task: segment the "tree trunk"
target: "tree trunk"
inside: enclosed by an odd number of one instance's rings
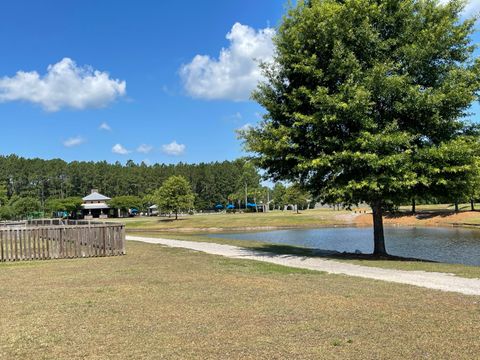
[[[412,214],[416,214],[416,202],[415,198],[412,198]]]
[[[382,205],[377,203],[377,204],[372,205],[373,215],[374,239],[374,255],[387,255],[385,244],[384,232],[383,221],[383,212]]]
[[[175,220],[178,220],[178,210],[176,210],[175,213]]]
[[[455,212],[459,212],[459,208],[458,201],[455,201],[454,206],[455,204]]]
[[[475,211],[474,201],[473,197],[471,200],[470,198],[471,211]]]

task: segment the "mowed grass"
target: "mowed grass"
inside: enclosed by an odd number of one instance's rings
[[[164,217],[141,217],[122,219],[117,220],[125,223],[127,229],[133,230],[137,229],[146,230],[161,230],[178,229],[183,231],[203,229],[207,231],[245,228],[272,227],[308,227],[323,226],[337,224],[348,224],[348,215],[352,214],[352,211],[335,211],[328,209],[302,210],[299,215],[292,211],[273,211],[266,213],[245,213],[225,214],[225,213],[185,216],[176,221],[172,218]]]
[[[247,359],[271,358],[320,359],[346,358],[367,359],[441,358],[472,359],[480,354],[480,298],[436,291],[378,281],[300,270],[252,261],[234,260],[181,249],[166,248],[157,245],[128,242],[128,255],[121,257],[44,261],[0,265],[0,305],[2,310],[0,358],[11,359]]]
[[[293,255],[324,258],[344,262],[360,265],[390,269],[413,271],[421,271],[447,273],[462,277],[471,278],[480,278],[480,267],[460,264],[453,264],[422,261],[394,260],[381,260],[373,258],[369,259],[355,259],[356,255],[352,254],[333,256],[323,254],[315,249],[311,249],[299,246],[266,243],[258,241],[229,239],[225,238],[212,237],[208,237],[208,234],[197,235],[193,234],[159,233],[143,233],[130,232],[127,234],[135,236],[155,237],[190,241],[214,243],[232,245],[255,250],[278,254],[289,254]]]

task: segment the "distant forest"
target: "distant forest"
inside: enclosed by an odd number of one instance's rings
[[[47,160],[37,159],[27,159],[14,155],[0,156],[0,184],[6,189],[9,199],[15,196],[36,198],[43,203],[49,199],[59,199],[71,197],[82,197],[90,193],[91,189],[95,188],[105,195],[111,197],[130,195],[142,197],[151,193],[162,185],[167,178],[173,175],[180,175],[188,179],[196,195],[195,204],[196,209],[206,209],[213,208],[215,204],[227,202],[231,194],[237,193],[243,189],[246,183],[253,188],[260,188],[260,177],[255,169],[242,159],[230,161],[194,164],[181,163],[174,165],[156,164],[148,167],[145,163],[137,164],[130,160],[124,165],[120,163],[110,164],[105,161],[97,162],[83,162],[75,161],[68,163],[60,159]]]

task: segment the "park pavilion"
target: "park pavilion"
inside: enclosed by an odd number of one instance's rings
[[[107,218],[110,208],[107,204],[107,200],[108,201],[112,199],[99,193],[96,189],[92,189],[91,194],[83,198],[82,211],[83,215],[85,219],[100,218]]]

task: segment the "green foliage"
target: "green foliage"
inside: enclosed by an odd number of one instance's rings
[[[126,212],[130,209],[135,208],[139,210],[143,208],[143,199],[137,196],[125,195],[127,196],[119,196],[115,197],[108,202],[108,205],[112,208],[119,209]]]
[[[82,199],[78,197],[68,197],[70,198],[60,199],[56,198],[54,199],[50,199],[45,203],[46,209],[50,212],[56,212],[61,211],[72,212],[81,209]]]
[[[448,144],[442,144],[437,147],[433,147],[422,149],[417,155],[415,165],[419,180],[419,188],[426,188],[432,190],[431,193],[436,194],[438,198],[455,202],[463,201],[473,199],[478,196],[480,181],[480,162],[478,144],[478,139],[470,137],[461,137],[452,141]]]
[[[182,211],[188,211],[193,208],[194,204],[195,196],[187,179],[181,176],[170,176],[154,194],[154,197],[159,208],[160,209],[165,212],[174,212],[178,219],[178,213]]]
[[[41,209],[41,205],[38,199],[31,197],[11,197],[9,206],[11,210],[11,214],[12,214],[16,217],[25,218],[35,212],[39,212]]]
[[[10,220],[14,218],[15,216],[14,210],[13,210],[11,206],[7,205],[4,205],[0,207],[0,220]]]
[[[256,169],[251,162],[245,162],[242,167],[236,182],[235,192],[229,194],[228,199],[229,202],[236,202],[240,205],[241,203],[245,207],[245,200],[247,197],[247,201],[255,201],[261,197],[262,201],[266,194],[266,190],[260,186],[260,182],[261,178]]]
[[[475,19],[461,20],[461,14],[466,2],[455,0],[441,6],[437,0],[385,0],[311,0],[300,1],[287,12],[275,38],[276,54],[273,64],[263,64],[265,80],[253,94],[253,99],[266,109],[264,120],[258,127],[242,132],[247,150],[254,153],[258,164],[271,179],[302,183],[322,202],[341,203],[347,206],[364,202],[372,206],[374,222],[374,254],[385,254],[382,213],[420,193],[426,197],[449,193],[455,200],[472,184],[467,179],[475,175],[479,144],[477,130],[463,121],[473,101],[477,100],[480,92],[480,60],[474,57],[475,47],[470,38],[474,31]],[[464,143],[469,143],[473,151],[463,152]]]
[[[285,200],[286,188],[281,182],[276,182],[272,191],[272,199],[275,207],[278,208],[282,208],[286,205]]]
[[[82,197],[90,193],[91,188],[95,188],[111,198],[128,195],[143,197],[154,192],[168,178],[173,175],[183,176],[189,181],[196,195],[195,204],[196,209],[206,209],[214,207],[218,203],[226,203],[229,195],[237,191],[246,161],[242,159],[230,161],[194,164],[181,163],[174,165],[156,164],[149,166],[142,164],[138,165],[131,161],[123,167],[120,163],[110,164],[104,161],[100,162],[81,162],[75,161],[70,163],[60,160],[25,159],[14,155],[0,157],[0,183],[6,184],[9,197],[14,195],[35,197],[39,199],[59,199],[71,197]],[[248,179],[260,179],[254,167]]]
[[[5,183],[0,183],[0,207],[3,206],[5,206],[8,202],[8,191],[7,187]]]
[[[143,195],[142,201],[143,207],[146,208],[155,204],[155,199],[153,195],[154,194],[148,194],[144,196]]]
[[[254,166],[251,162],[245,162],[242,168],[242,169],[238,182],[240,186],[246,184],[248,188],[256,189],[260,187],[260,177],[255,167]]]
[[[283,199],[284,204],[290,204],[297,205],[297,212],[300,206],[303,209],[307,207],[307,205],[310,200],[309,194],[301,188],[298,184],[294,184],[286,189]]]
[[[433,0],[417,1],[407,0],[387,1],[367,0],[311,0],[292,7],[286,15],[275,39],[277,53],[274,65],[264,65],[265,82],[252,95],[267,111],[263,122],[257,127],[242,134],[247,149],[255,154],[257,162],[273,180],[286,180],[303,183],[323,201],[348,205],[365,202],[380,210],[408,200],[414,191],[421,191],[423,195],[463,193],[476,166],[478,151],[478,137],[471,135],[470,126],[462,120],[480,91],[480,61],[473,57],[474,46],[469,41],[474,29],[474,19],[462,21],[460,16],[464,3],[456,0],[444,6]]]

